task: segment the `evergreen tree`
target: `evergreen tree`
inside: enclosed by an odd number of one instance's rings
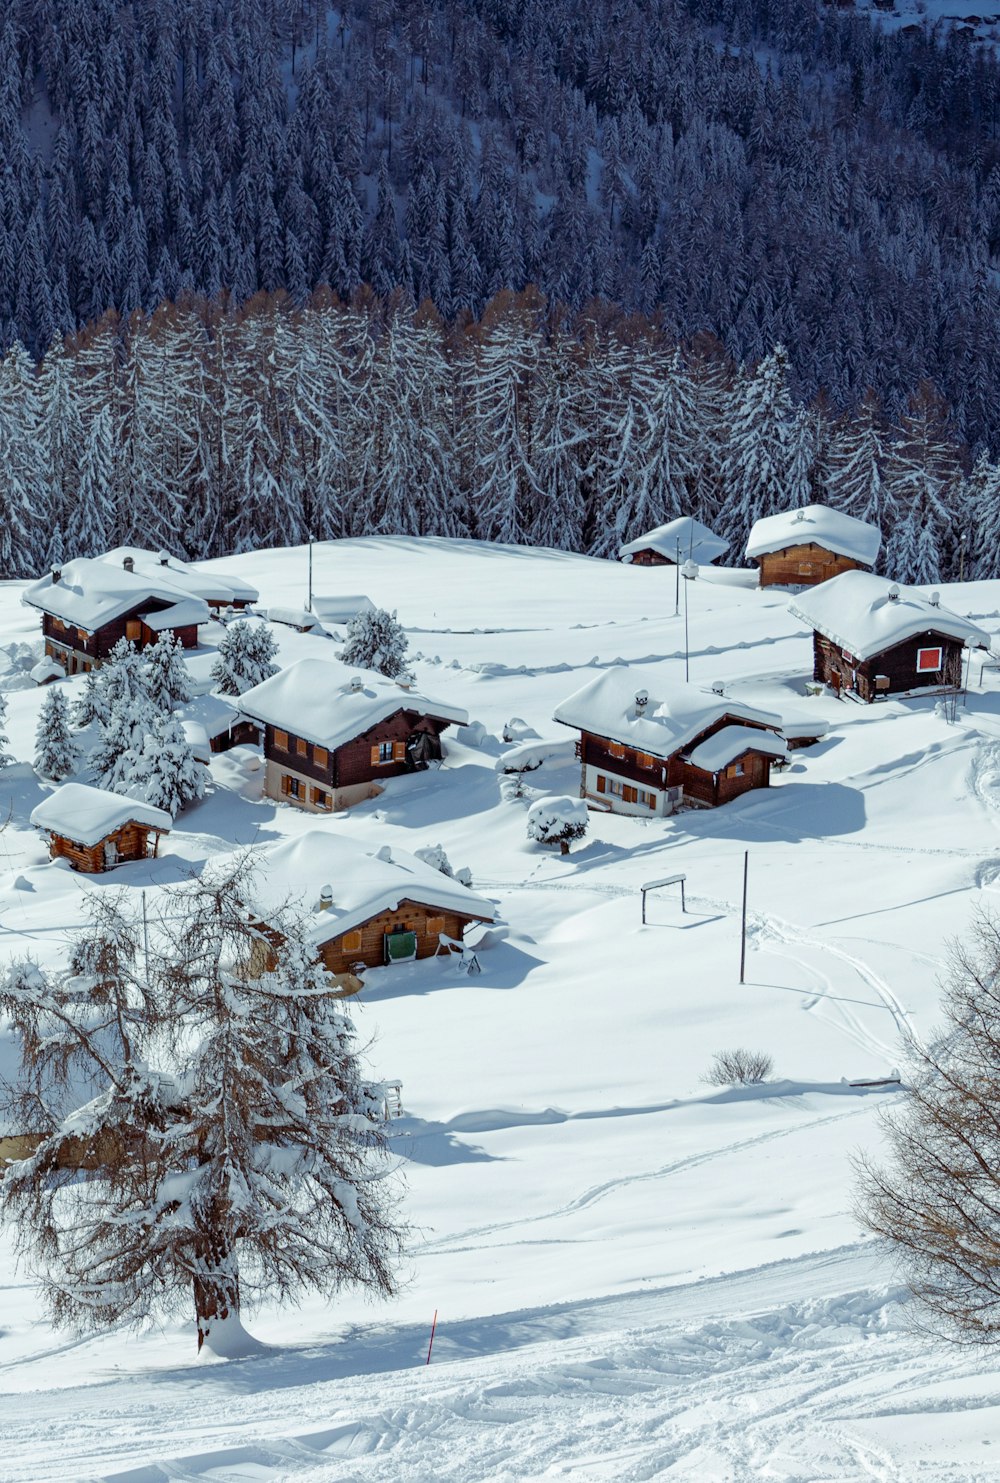
[[[51,686],[48,690],[41,706],[36,733],[35,770],[42,777],[60,781],[74,772],[79,764],[79,747],[71,732],[66,697],[61,689]]]
[[[7,701],[5,696],[0,692],[0,770],[11,764],[14,760],[13,754],[8,751],[9,739],[4,729],[7,716]]]
[[[90,669],[85,674],[82,688],[72,709],[71,718],[74,726],[81,729],[93,723],[105,720],[108,714],[108,709],[105,691],[101,681],[101,672],[96,669]]]
[[[726,499],[721,515],[721,530],[736,552],[744,547],[752,525],[763,516],[778,512],[787,502],[787,490],[791,463],[792,405],[787,383],[788,354],[780,344],[749,374],[743,373],[734,392],[729,450],[725,466]]]
[[[395,610],[391,613],[381,608],[358,612],[348,623],[346,644],[339,657],[347,665],[375,670],[391,678],[399,677],[407,673],[406,654],[408,640],[402,627],[397,621]]]
[[[226,695],[240,695],[279,671],[273,660],[277,652],[277,646],[269,628],[263,624],[240,620],[228,625],[219,643],[217,656],[211,671],[211,677],[220,693]]]
[[[154,706],[162,712],[167,712],[191,699],[192,693],[190,678],[183,656],[183,646],[171,630],[166,630],[158,636],[157,642],[145,651],[145,688]]]
[[[130,754],[125,771],[115,791],[125,792],[173,815],[204,795],[207,781],[207,768],[196,759],[179,720],[168,714],[159,714],[142,740],[141,749]]]

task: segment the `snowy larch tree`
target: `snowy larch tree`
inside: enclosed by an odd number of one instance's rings
[[[30,961],[14,964],[0,992],[0,1002],[20,1051],[20,1067],[5,1097],[5,1123],[34,1132],[25,1156],[0,1172],[0,1212],[14,1224],[20,1250],[36,1270],[55,1320],[86,1332],[194,1311],[198,1344],[222,1355],[242,1355],[255,1346],[241,1325],[243,1311],[266,1300],[293,1300],[303,1288],[329,1295],[346,1285],[391,1295],[402,1239],[375,1089],[363,1080],[350,1021],[330,991],[326,971],[305,945],[304,924],[288,912],[255,914],[252,864],[244,857],[168,894],[160,916],[150,923],[151,953],[144,955],[141,917],[128,893],[95,893],[86,898],[91,920],[61,973],[47,973]]]

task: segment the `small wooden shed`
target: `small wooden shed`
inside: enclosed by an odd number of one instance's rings
[[[87,873],[100,873],[125,862],[157,857],[159,837],[170,832],[173,823],[169,813],[146,803],[84,784],[66,783],[57,788],[32,811],[30,822],[47,835],[51,859],[66,859],[73,869]]]
[[[703,523],[685,515],[645,533],[619,547],[619,561],[636,566],[678,565],[692,559],[697,565],[709,565],[726,554],[730,543],[716,534]]]
[[[760,588],[776,585],[796,588],[816,585],[849,570],[874,567],[881,544],[881,534],[876,526],[817,503],[762,518],[752,526],[746,549],[746,556],[760,565]]]

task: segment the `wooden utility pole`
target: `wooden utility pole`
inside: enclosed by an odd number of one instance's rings
[[[740,964],[740,976],[739,981],[741,985],[745,982],[746,933],[747,929],[747,903],[748,881],[748,867],[749,851],[745,851],[744,858],[742,909],[741,947]]]

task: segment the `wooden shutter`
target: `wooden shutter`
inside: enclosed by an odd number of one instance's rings
[[[276,748],[287,751],[289,747],[289,740],[287,732],[279,729],[275,729],[274,734],[274,744]]]
[[[362,946],[362,934],[360,930],[355,930],[344,935],[341,941],[341,947],[344,952],[356,952],[361,950]]]
[[[379,765],[380,759],[380,749],[378,744],[371,745],[370,754],[370,760],[373,767]]]
[[[301,738],[296,738],[296,750],[297,754],[304,757],[307,756],[308,745],[305,739]]]
[[[394,741],[392,745],[393,762],[401,762],[405,761],[406,755],[406,749],[404,741]]]
[[[436,916],[427,918],[426,927],[426,932],[430,935],[436,935],[445,931],[445,920],[444,916]]]
[[[287,796],[290,792],[291,778],[286,774],[281,774],[281,791],[283,795]]]
[[[606,785],[607,781],[605,776],[599,774],[597,778],[596,788],[598,793],[606,793]]]
[[[314,749],[313,759],[316,765],[322,767],[327,767],[329,760],[329,754],[326,748],[315,746]]]
[[[625,785],[623,791],[623,797],[625,802],[630,803],[636,803],[638,798],[637,789],[633,786]]]

